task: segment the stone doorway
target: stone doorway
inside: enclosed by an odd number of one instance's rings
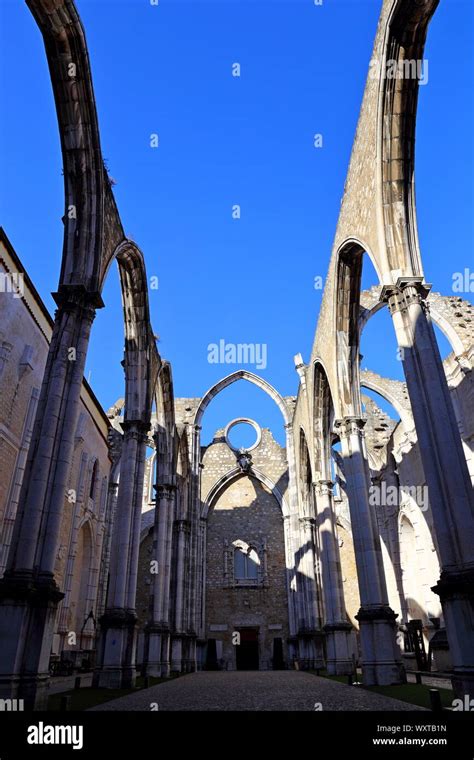
[[[236,630],[240,633],[240,644],[236,646],[236,670],[259,670],[259,651],[258,628],[241,628]]]

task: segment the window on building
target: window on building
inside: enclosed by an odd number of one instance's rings
[[[258,573],[259,559],[256,551],[250,547],[246,546],[237,546],[234,551],[234,576],[235,580],[252,580],[257,581],[258,577]]]
[[[96,481],[98,473],[98,460],[96,459],[94,463],[91,475],[90,488],[89,497],[93,500],[94,498]]]

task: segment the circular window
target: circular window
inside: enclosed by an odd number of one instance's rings
[[[225,438],[228,445],[232,450],[237,451],[241,449],[249,451],[257,447],[260,442],[261,436],[261,430],[257,423],[247,418],[238,418],[228,424],[225,431]]]

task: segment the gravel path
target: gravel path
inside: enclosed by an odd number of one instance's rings
[[[92,708],[95,711],[148,711],[152,709],[164,711],[314,711],[320,704],[323,711],[345,710],[370,711],[404,711],[424,709],[397,700],[369,692],[359,687],[350,686],[302,672],[290,671],[239,672],[200,672],[183,676],[175,680],[157,685]]]

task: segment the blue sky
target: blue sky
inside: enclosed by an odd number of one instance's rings
[[[102,143],[125,231],[145,252],[148,275],[159,277],[159,289],[150,292],[151,315],[162,355],[172,362],[176,396],[197,396],[236,367],[208,362],[208,344],[220,342],[266,344],[268,353],[266,369],[256,370],[286,396],[297,392],[293,355],[309,356],[322,293],[314,289],[314,278],[326,273],[344,182],[380,8],[379,0],[326,0],[320,8],[308,0],[285,2],[186,2],[161,0],[156,8],[146,0],[77,0],[89,46]],[[2,0],[0,5],[1,97],[0,151],[2,176],[0,221],[48,307],[54,309],[50,295],[58,281],[62,243],[63,192],[60,149],[52,93],[40,34],[25,4],[16,0]],[[450,293],[453,273],[472,265],[473,220],[472,167],[473,3],[469,0],[442,0],[428,33],[429,82],[420,88],[416,166],[419,231],[426,276],[435,289]],[[123,393],[121,306],[117,274],[111,270],[103,295],[106,307],[97,317],[85,372],[106,410]],[[235,417],[247,416],[275,429],[281,443],[283,439],[279,413],[268,398],[247,383],[237,383],[211,403],[205,416],[204,438]],[[374,318],[363,338],[364,367],[402,379],[402,367],[395,357],[395,339],[387,313]],[[323,149],[313,148],[313,134],[323,133]],[[150,148],[151,133],[159,134],[159,149]],[[241,219],[232,219],[232,205],[241,205]],[[234,62],[241,64],[241,77],[231,76]],[[368,272],[363,284],[375,282]]]

